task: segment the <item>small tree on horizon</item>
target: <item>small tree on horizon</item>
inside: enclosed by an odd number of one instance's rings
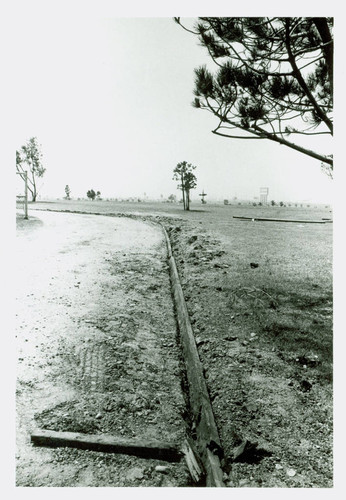
[[[94,190],[92,189],[90,190],[88,190],[87,193],[87,197],[93,201],[94,201],[94,200],[96,196],[96,194]]]
[[[71,199],[70,194],[71,196],[71,191],[69,185],[66,185],[65,188],[65,198],[66,200],[70,200]]]
[[[181,182],[178,185],[178,189],[181,189],[182,193],[184,209],[185,210],[189,211],[190,207],[190,190],[195,188],[197,185],[197,179],[193,171],[197,168],[188,162],[184,161],[179,163],[178,163],[173,172],[173,180],[177,180]]]
[[[38,193],[37,182],[37,178],[42,178],[47,168],[43,168],[41,147],[36,137],[31,137],[20,149],[16,151],[16,170],[24,181],[25,171],[28,171],[27,180],[27,186],[32,198],[32,202],[36,202]],[[27,168],[24,167],[26,163]]]

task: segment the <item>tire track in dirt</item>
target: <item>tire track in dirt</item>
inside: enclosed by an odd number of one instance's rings
[[[105,351],[105,347],[101,345],[98,345],[87,348],[83,347],[79,349],[79,357],[76,364],[76,374],[78,378],[82,383],[83,390],[93,392],[103,391],[105,386],[104,381],[105,372],[103,362]]]

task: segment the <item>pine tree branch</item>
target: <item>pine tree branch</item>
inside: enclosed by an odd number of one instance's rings
[[[212,133],[216,135],[222,136],[227,138],[240,139],[244,140],[248,139],[253,140],[258,140],[265,139],[264,137],[250,136],[238,136],[226,134],[217,131],[219,127],[215,128],[217,129],[212,130]]]
[[[317,114],[322,121],[324,121],[333,134],[333,125],[331,121],[328,117],[322,110],[315,99],[313,95],[310,91],[297,65],[291,48],[290,37],[289,28],[290,30],[290,23],[289,19],[286,19],[286,45],[288,54],[293,71],[293,74],[298,82],[300,86],[313,106]]]
[[[333,159],[325,155],[322,155],[301,146],[295,144],[283,138],[281,138],[271,134],[262,128],[255,124],[254,123],[253,127],[256,131],[262,134],[266,138],[278,143],[289,147],[295,150],[333,166]]]

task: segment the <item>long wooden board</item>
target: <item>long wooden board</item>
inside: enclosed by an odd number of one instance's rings
[[[59,447],[71,447],[81,449],[113,453],[119,453],[138,456],[144,458],[151,458],[174,462],[180,461],[182,454],[180,447],[174,443],[163,442],[152,440],[129,439],[121,437],[117,437],[106,435],[89,435],[80,433],[66,432],[60,432],[39,429],[31,434],[31,442],[36,446]]]
[[[223,478],[223,474],[221,469],[220,458],[222,454],[222,448],[215,421],[205,379],[187,309],[174,257],[173,257],[169,238],[164,227],[162,225],[166,240],[168,252],[168,259],[172,288],[176,310],[181,342],[184,356],[189,389],[189,394],[190,406],[194,422],[196,426],[197,442],[198,451],[202,462],[206,472],[206,485],[216,487],[224,487]]]
[[[242,220],[261,221],[283,222],[304,223],[315,223],[324,224],[328,222],[332,222],[333,221],[321,220],[296,220],[290,219],[270,218],[257,217],[237,216],[233,216],[233,218],[234,218]]]

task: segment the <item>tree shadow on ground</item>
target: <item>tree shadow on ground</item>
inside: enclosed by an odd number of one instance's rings
[[[22,230],[29,229],[31,230],[39,227],[43,225],[43,221],[37,218],[30,215],[28,219],[24,219],[24,215],[20,215],[16,214],[16,229],[18,230]]]

